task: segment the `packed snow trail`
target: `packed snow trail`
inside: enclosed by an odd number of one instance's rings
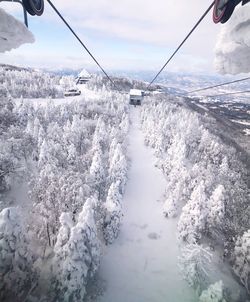
[[[152,151],[144,145],[143,133],[140,129],[139,116],[139,108],[132,108],[131,115],[132,122],[129,139],[130,143],[129,148],[129,155],[131,159],[131,167],[129,173],[129,178],[123,200],[123,207],[124,217],[119,236],[114,243],[107,248],[105,254],[102,259],[99,276],[105,282],[105,290],[102,296],[98,297],[97,302],[193,302],[198,301],[193,291],[181,277],[178,267],[178,249],[176,237],[176,220],[167,220],[162,213],[162,202],[165,186],[165,180],[161,172],[154,165],[155,158]]]

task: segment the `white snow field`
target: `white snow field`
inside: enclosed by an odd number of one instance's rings
[[[160,170],[154,166],[155,159],[152,150],[145,146],[142,131],[140,130],[139,113],[139,107],[131,110],[132,125],[129,137],[129,154],[131,161],[131,166],[128,177],[129,177],[123,201],[123,207],[124,217],[119,236],[114,243],[107,248],[102,260],[98,278],[104,280],[105,286],[105,291],[102,296],[98,297],[96,301],[101,302],[193,302],[198,300],[194,292],[182,278],[179,271],[178,264],[179,251],[176,236],[176,220],[166,220],[162,214],[162,200],[164,193],[165,185],[165,180]]]
[[[28,43],[33,43],[35,40],[33,35],[27,28],[24,24],[7,13],[2,9],[0,7],[0,52],[11,51],[9,50],[17,48],[23,44]]]

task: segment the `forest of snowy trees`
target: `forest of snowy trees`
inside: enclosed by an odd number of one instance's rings
[[[63,91],[59,85],[60,81],[60,77],[39,71],[22,69],[13,69],[2,67],[0,65],[0,93],[6,93],[12,97],[15,98],[58,98],[63,96]]]
[[[35,71],[1,69],[0,74],[0,121],[0,300],[37,302],[46,297],[47,301],[83,301],[88,287],[99,267],[104,246],[112,243],[117,238],[122,220],[122,200],[127,179],[128,165],[127,150],[129,123],[128,95],[112,91],[110,85],[99,75],[94,75],[84,87],[84,93],[78,101],[57,99],[54,103],[53,98],[61,98],[63,91],[75,86],[74,76],[58,77]],[[158,166],[166,177],[167,182],[163,212],[166,217],[178,219],[178,233],[182,254],[179,260],[181,271],[190,285],[198,290],[201,302],[218,302],[241,301],[241,292],[232,299],[232,291],[225,286],[223,278],[216,279],[210,275],[217,254],[226,266],[230,266],[236,281],[250,293],[250,211],[248,189],[248,171],[237,150],[224,139],[214,119],[190,110],[180,99],[160,94],[146,98],[141,111],[141,121],[146,145],[154,148]],[[125,92],[136,83],[127,79],[116,79]],[[45,98],[43,103],[36,102],[35,98]]]
[[[248,292],[250,288],[250,210],[247,178],[248,180],[247,169],[240,159],[239,151],[214,134],[215,122],[212,118],[194,112],[187,108],[184,103],[173,101],[165,96],[158,96],[148,102],[143,109],[141,117],[146,144],[154,148],[158,160],[157,164],[162,170],[167,180],[164,213],[166,217],[179,217],[178,224],[178,235],[183,247],[183,255],[181,261],[183,272],[190,284],[201,291],[211,283],[206,268],[210,265],[212,256],[211,249],[219,250],[224,261],[230,263],[237,279],[241,281]],[[214,288],[223,288],[222,283],[216,283]],[[216,299],[210,301],[223,301]],[[202,298],[201,301],[207,301]]]
[[[0,101],[0,301],[41,301],[44,294],[50,301],[81,301],[85,294],[85,286],[94,275],[99,265],[102,246],[113,242],[118,234],[122,216],[121,201],[127,179],[127,162],[126,149],[129,124],[127,99],[121,94],[109,91],[102,87],[102,97],[94,100],[83,99],[78,102],[70,102],[63,104],[56,104],[49,100],[41,106],[32,101],[11,99],[5,91],[1,91]],[[26,79],[25,72],[21,71],[8,87],[12,94],[19,89],[17,85],[19,76],[30,84],[30,90],[36,80],[33,73],[29,74],[32,78]],[[54,85],[46,75],[41,84],[44,87]],[[12,80],[7,71],[5,75],[8,83]],[[29,90],[24,89],[30,96],[35,97]]]

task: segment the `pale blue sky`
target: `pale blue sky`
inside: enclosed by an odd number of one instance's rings
[[[78,1],[54,0],[53,2],[73,27],[104,67],[108,70],[114,69],[123,70],[154,70],[160,68],[169,56],[209,5],[211,0],[182,0],[178,2],[167,0],[90,0]],[[19,49],[0,55],[0,62],[27,66],[53,68],[69,67],[76,68],[91,68],[95,65],[65,26],[46,3],[44,16],[38,17],[29,17],[29,27],[37,41],[33,44],[22,45]],[[169,66],[168,70],[174,71],[201,72],[213,72],[213,62],[214,56],[213,52],[220,26],[213,24],[210,13],[179,54]],[[0,7],[22,20],[21,8],[17,5],[10,3],[0,3]]]

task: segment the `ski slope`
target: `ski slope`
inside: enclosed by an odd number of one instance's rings
[[[194,302],[198,300],[192,289],[188,287],[187,283],[183,281],[178,268],[178,258],[179,252],[176,237],[176,221],[164,218],[162,214],[162,203],[165,187],[165,180],[162,174],[154,165],[154,158],[153,151],[145,146],[142,132],[139,125],[139,108],[135,108],[131,110],[132,124],[129,137],[130,141],[129,150],[129,155],[131,159],[131,166],[126,190],[123,201],[123,205],[124,219],[118,239],[111,245],[107,248],[102,260],[99,275],[99,279],[104,280],[105,288],[103,295],[97,298],[96,302],[167,302],[179,302],[183,301],[188,302]]]

